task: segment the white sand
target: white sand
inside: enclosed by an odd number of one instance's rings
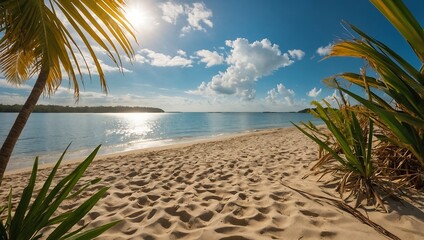
[[[309,163],[317,158],[317,145],[293,128],[268,130],[203,142],[115,155],[101,158],[93,163],[83,178],[84,182],[100,175],[104,180],[77,199],[63,205],[61,211],[77,206],[93,192],[101,186],[111,186],[106,194],[80,224],[91,222],[92,227],[122,218],[122,222],[102,235],[101,239],[276,239],[388,239],[351,215],[325,202],[321,202],[285,187],[281,182],[298,189],[324,196],[332,190],[320,187],[320,183],[313,178],[301,179],[309,170]],[[415,205],[390,202],[388,214],[377,211],[367,212],[371,219],[402,239],[424,239],[424,226],[423,201],[421,197]],[[28,172],[7,173],[0,190],[0,198],[2,202],[12,184],[16,194],[21,191],[28,178]],[[59,174],[63,175],[73,167],[67,164]],[[49,173],[47,168],[40,171],[40,176],[45,176]]]

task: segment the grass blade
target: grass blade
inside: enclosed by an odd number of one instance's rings
[[[101,197],[103,197],[108,188],[105,187],[100,190],[86,201],[79,207],[75,210],[51,233],[47,239],[48,240],[55,240],[66,234],[67,231],[69,230],[85,216],[98,201]]]
[[[38,167],[38,157],[37,157],[34,162],[33,168],[31,174],[30,179],[28,184],[23,191],[21,198],[10,225],[10,238],[13,239],[17,239],[20,237],[21,229],[24,224],[23,223],[24,217],[29,205],[35,185]]]
[[[120,220],[116,221],[114,221],[110,223],[103,225],[99,227],[88,230],[82,233],[80,233],[69,238],[65,238],[68,240],[81,240],[92,239],[100,235],[120,222]]]

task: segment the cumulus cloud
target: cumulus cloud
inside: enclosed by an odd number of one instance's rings
[[[167,22],[175,25],[179,17],[184,16],[187,22],[185,26],[181,29],[182,33],[182,36],[189,32],[193,30],[202,31],[206,31],[206,27],[213,28],[213,23],[211,19],[213,15],[212,11],[206,7],[205,3],[193,3],[192,5],[184,4],[184,5],[171,2],[167,2],[159,5],[159,6],[162,11],[162,19]]]
[[[292,49],[294,50],[288,50],[288,52],[290,56],[290,57],[295,58],[298,60],[300,60],[305,56],[305,52],[301,50],[297,49]]]
[[[272,43],[267,39],[265,39],[251,43],[246,39],[242,38],[238,38],[233,41],[227,40],[226,45],[231,48],[230,55],[226,58],[226,62],[229,66],[225,72],[220,72],[212,78],[210,82],[203,82],[196,90],[188,91],[188,93],[202,95],[214,95],[218,94],[235,95],[246,100],[251,100],[255,98],[256,92],[254,88],[255,82],[259,80],[260,78],[271,74],[275,71],[281,68],[286,67],[294,63],[294,60],[290,58],[290,54],[281,52],[278,45]]]
[[[135,56],[135,62],[137,62],[143,64],[147,64],[158,67],[191,67],[192,65],[192,60],[185,57],[181,55],[182,53],[183,52],[179,51],[179,55],[175,56],[166,55],[162,53],[158,53],[148,49],[141,49],[143,50],[139,50]]]
[[[187,55],[185,51],[180,49],[177,51],[177,54],[181,56],[186,56]]]
[[[318,89],[314,87],[314,88],[310,90],[307,94],[309,97],[313,97],[314,99],[316,97],[321,93],[322,89],[316,90]]]
[[[325,56],[329,55],[330,52],[333,46],[332,42],[331,44],[330,42],[328,45],[323,47],[319,47],[316,52],[321,56]]]
[[[287,89],[282,83],[278,83],[280,84],[277,84],[277,88],[274,88],[269,91],[268,90],[268,94],[266,98],[266,101],[271,103],[282,102],[289,106],[295,105],[294,104],[294,100],[295,92],[291,89]]]
[[[223,63],[224,61],[224,57],[219,54],[218,52],[214,51],[213,52],[208,50],[200,50],[195,53],[199,58],[200,56],[200,62],[206,63],[206,68],[211,67],[215,65],[219,65]]]
[[[211,10],[206,7],[203,3],[193,3],[192,7],[188,6],[190,5],[185,5],[187,17],[188,24],[184,29],[183,31],[186,32],[192,30],[200,30],[205,31],[205,28],[202,26],[205,25],[211,28],[213,27],[213,23],[210,19],[213,15]]]
[[[184,14],[184,9],[183,5],[178,4],[173,2],[167,2],[159,5],[159,7],[162,11],[163,16],[162,17],[163,20],[167,22],[172,24],[176,24],[177,20],[180,15]]]

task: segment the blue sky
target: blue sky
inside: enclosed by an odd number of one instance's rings
[[[364,64],[361,60],[353,59],[333,58],[322,61],[332,44],[342,38],[350,38],[350,33],[341,24],[342,20],[352,23],[372,36],[384,42],[418,67],[418,62],[408,46],[387,21],[369,1],[363,0],[352,1],[330,0],[321,1],[313,0],[216,0],[194,1],[177,0],[171,1],[145,0],[140,1],[132,0],[128,2],[127,13],[135,28],[138,44],[134,45],[136,53],[135,60],[131,63],[124,59],[122,75],[100,48],[96,51],[106,73],[109,90],[108,96],[101,92],[97,76],[93,74],[91,80],[86,74],[83,88],[76,104],[71,87],[66,79],[54,95],[42,97],[38,103],[75,106],[112,105],[143,106],[159,107],[167,111],[296,111],[310,106],[310,102],[315,99],[329,99],[335,91],[321,82],[326,77],[346,71],[358,72]],[[0,74],[0,103],[6,104],[23,103],[34,82],[33,78],[21,86],[11,86]],[[424,25],[424,0],[408,0],[404,3],[409,7],[422,25]]]

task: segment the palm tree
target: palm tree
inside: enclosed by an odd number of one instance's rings
[[[16,84],[20,84],[31,78],[34,74],[39,73],[31,92],[4,142],[0,151],[0,183],[14,147],[26,123],[40,96],[43,92],[48,95],[53,94],[62,82],[63,74],[67,75],[74,88],[74,97],[79,98],[79,88],[77,74],[82,82],[81,62],[77,59],[83,59],[83,64],[88,68],[86,57],[92,58],[95,64],[95,69],[98,73],[102,90],[107,93],[106,80],[100,62],[97,58],[94,50],[90,44],[95,43],[101,46],[117,66],[121,67],[122,63],[119,55],[118,48],[124,52],[128,57],[133,58],[134,52],[128,37],[135,38],[132,27],[126,18],[124,10],[125,0],[1,0],[0,5],[0,32],[3,36],[0,41],[0,69],[4,74],[7,81]],[[67,21],[71,27],[67,28],[63,22]]]

